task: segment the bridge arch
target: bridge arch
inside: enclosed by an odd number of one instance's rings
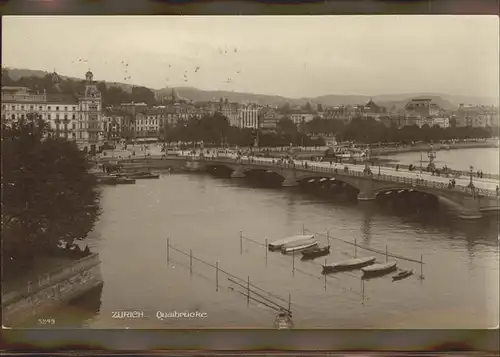
[[[377,189],[373,191],[374,197],[379,197],[383,194],[393,191],[399,191],[416,192],[426,194],[436,198],[439,203],[452,210],[459,211],[461,210],[462,206],[460,203],[456,202],[452,199],[444,195],[420,186],[410,186],[396,185],[394,186],[389,186]]]
[[[271,167],[267,167],[261,166],[263,167],[256,166],[258,167],[245,167],[240,170],[244,173],[251,172],[257,172],[272,173],[276,175],[281,177],[284,181],[287,178],[285,174],[278,169],[276,169]]]
[[[296,179],[297,182],[301,182],[305,180],[320,178],[334,179],[341,182],[346,184],[350,187],[359,192],[361,189],[358,182],[357,182],[350,177],[345,175],[338,175],[329,173],[315,172],[305,173],[297,176]]]

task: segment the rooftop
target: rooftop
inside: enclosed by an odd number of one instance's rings
[[[69,94],[48,94],[47,93],[46,98],[47,103],[52,103],[73,104],[77,104],[78,102],[77,98],[73,95]]]

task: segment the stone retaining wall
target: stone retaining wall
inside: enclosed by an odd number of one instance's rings
[[[46,314],[64,304],[82,295],[97,286],[103,284],[100,268],[100,260],[98,254],[94,253],[86,257],[70,263],[63,268],[45,275],[42,279],[35,284],[29,283],[23,288],[12,291],[2,295],[2,305],[3,325],[9,327],[20,323],[28,319]]]

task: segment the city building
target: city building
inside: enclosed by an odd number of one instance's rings
[[[222,97],[219,102],[219,112],[223,115],[228,119],[230,125],[233,126],[238,127],[240,123],[240,116],[239,112],[240,106],[238,103],[233,103],[229,102],[227,98],[224,101]]]
[[[346,124],[352,119],[353,109],[351,106],[334,106],[336,107],[331,107],[326,109],[323,115],[324,119],[333,120],[338,120],[344,122],[344,124]]]
[[[249,104],[239,108],[239,128],[246,128],[259,129],[259,109],[260,109],[257,105],[253,104]]]
[[[438,105],[431,100],[433,99],[425,98],[418,99],[413,99],[408,102],[405,106],[405,111],[406,109],[407,114],[415,116],[425,117],[438,115],[440,113],[440,109]]]
[[[278,113],[276,109],[269,107],[263,107],[259,112],[259,128],[265,131],[275,131],[277,127],[278,122],[283,118],[282,114]]]
[[[98,147],[103,144],[104,136],[102,117],[102,105],[101,94],[93,78],[92,72],[88,71],[86,77],[84,93],[79,94],[65,93],[60,92],[51,94],[35,92],[26,87],[2,87],[1,99],[2,103],[2,119],[7,125],[10,121],[24,118],[31,113],[39,115],[49,123],[50,135],[76,141],[79,147],[87,150]],[[52,79],[55,89],[59,88],[60,77],[53,72]]]
[[[103,126],[104,136],[105,140],[114,144],[118,143],[122,138],[124,134],[124,125],[126,122],[126,117],[132,117],[127,113],[119,110],[107,109],[103,111]]]
[[[161,123],[164,117],[162,109],[149,109],[145,111],[137,113],[135,117],[133,129],[135,134],[134,138],[158,138],[160,135],[160,129]]]
[[[463,126],[484,127],[488,126],[493,127],[499,127],[499,112],[497,107],[491,106],[477,106],[460,104],[459,108],[455,117],[457,126]]]
[[[312,121],[314,117],[314,114],[305,112],[303,111],[295,111],[289,114],[290,119],[297,125],[297,126],[305,122],[306,123]]]
[[[373,102],[373,101],[370,97],[370,99],[361,110],[363,114],[364,117],[370,117],[377,118],[382,114],[386,113],[387,111],[385,107],[379,106]]]

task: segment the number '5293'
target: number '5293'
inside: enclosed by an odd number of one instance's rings
[[[54,325],[55,323],[55,319],[47,318],[39,318],[38,320],[38,324],[47,325]]]

